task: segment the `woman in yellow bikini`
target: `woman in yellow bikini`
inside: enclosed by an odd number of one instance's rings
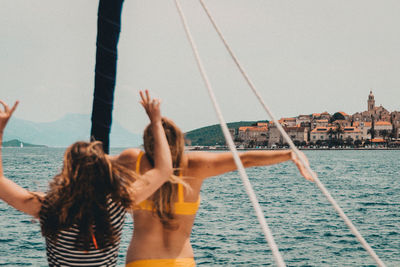
[[[130,267],[159,266],[195,266],[193,250],[190,241],[190,237],[197,210],[200,203],[200,190],[204,179],[235,170],[236,166],[231,153],[220,153],[200,152],[184,153],[184,136],[180,129],[169,119],[163,118],[162,122],[171,151],[174,170],[174,175],[159,189],[149,198],[138,205],[133,212],[134,220],[134,233],[127,253],[126,266]],[[252,151],[239,154],[245,167],[269,165],[291,160],[295,163],[304,177],[309,180],[313,179],[290,150],[283,151]],[[144,152],[137,149],[132,149],[131,154],[136,155],[136,159],[132,160],[131,165],[139,174],[153,168],[154,148],[153,137],[149,125],[144,132]]]

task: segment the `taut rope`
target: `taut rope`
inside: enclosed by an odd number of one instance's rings
[[[241,178],[244,184],[247,193],[251,201],[256,213],[259,222],[265,235],[267,241],[272,252],[276,262],[278,266],[286,266],[275,242],[272,235],[258,201],[245,170],[229,132],[228,128],[222,114],[207,75],[204,68],[195,43],[190,32],[187,22],[182,10],[179,0],[175,0],[176,5],[182,21],[186,34],[191,46],[199,69],[206,86],[208,90],[209,95],[211,99],[218,117],[224,136],[231,151],[233,155],[234,161],[238,169]]]
[[[239,69],[248,84],[256,96],[267,113],[273,121],[282,135],[285,140],[293,151],[297,156],[302,163],[312,175],[315,182],[319,188],[341,217],[349,228],[366,250],[379,266],[386,266],[358,231],[351,221],[346,215],[330,194],[329,192],[314,173],[306,162],[304,158],[282,127],[264,101],[260,94],[235,55],[225,39],[215,21],[211,15],[203,0],[199,0],[203,8],[211,22],[214,28],[218,34],[232,58],[236,65]]]

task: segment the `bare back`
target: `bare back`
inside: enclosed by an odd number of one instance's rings
[[[172,224],[172,229],[164,226],[157,215],[153,212],[148,210],[133,210],[134,227],[134,231],[131,243],[128,249],[126,261],[127,263],[138,260],[147,259],[194,258],[193,251],[190,242],[190,237],[194,221],[196,215],[186,215],[174,214],[175,219]],[[186,183],[190,186],[191,190],[184,190],[184,202],[194,202],[198,201],[201,187],[203,180],[192,176],[188,163],[188,157],[184,154],[182,165],[182,175]],[[150,163],[144,155],[140,163],[140,172],[142,173],[152,168]],[[136,161],[132,164],[136,164]]]

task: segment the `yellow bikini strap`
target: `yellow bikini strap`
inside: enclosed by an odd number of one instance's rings
[[[179,203],[183,203],[184,202],[184,198],[183,185],[179,183],[178,186],[178,201]]]
[[[184,192],[183,188],[184,189],[182,184],[178,183],[178,202],[183,203],[184,201]],[[179,176],[181,179],[182,175],[181,170],[179,173]]]
[[[136,164],[136,173],[140,174],[140,165],[141,159],[144,154],[143,150],[142,152],[141,150],[140,152],[137,159]]]

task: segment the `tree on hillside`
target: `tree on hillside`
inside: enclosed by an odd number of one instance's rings
[[[322,144],[322,140],[317,140],[315,144],[318,146],[316,147],[320,147]]]
[[[389,142],[388,136],[389,138],[390,133],[386,130],[382,130],[380,133],[384,140],[385,140],[386,144],[387,146]]]
[[[328,130],[327,134],[328,132],[329,141],[328,146],[330,147],[334,146],[333,145],[332,137],[335,135],[335,131],[332,127]]]
[[[238,143],[242,143],[244,140],[239,137],[235,137],[234,142]]]
[[[368,139],[364,142],[364,146],[368,146],[371,145],[371,141],[372,140]]]
[[[342,136],[340,135],[344,133],[344,128],[343,130],[342,126],[338,123],[337,122],[335,132],[338,140],[343,138],[340,137]]]
[[[345,141],[345,145],[350,147],[353,146],[353,138],[352,138],[349,136],[348,136]]]
[[[249,149],[250,148],[254,148],[255,146],[255,141],[254,140],[250,140],[248,144]]]
[[[376,134],[376,132],[373,128],[369,128],[371,129],[368,129],[367,133],[371,135],[371,140],[375,138]]]
[[[375,120],[372,114],[371,116],[371,120],[372,120],[371,124],[371,128],[369,129],[367,133],[371,134],[371,140],[375,138],[376,133],[375,128]]]
[[[296,147],[299,147],[301,143],[299,140],[294,140],[293,142]]]
[[[341,113],[337,112],[333,114],[330,120],[331,123],[337,120],[345,120],[345,118]]]
[[[357,148],[361,146],[362,142],[362,141],[358,139],[354,141],[354,144]]]

